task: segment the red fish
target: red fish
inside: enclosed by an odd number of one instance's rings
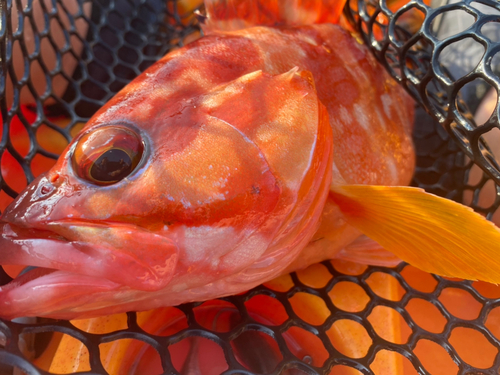
[[[500,231],[495,226],[466,207],[407,186],[414,168],[414,153],[410,137],[413,104],[362,44],[340,27],[327,23],[303,26],[261,26],[232,31],[209,31],[207,36],[169,54],[128,85],[93,116],[60,157],[56,165],[33,182],[1,215],[0,263],[34,266],[0,289],[0,317],[9,318],[20,316],[42,316],[71,319],[198,301],[241,292],[284,273],[323,260],[340,256],[367,262],[387,264],[403,259],[426,271],[445,275],[499,282]],[[210,25],[224,25],[217,20],[208,1]],[[363,233],[379,243],[364,239]],[[389,255],[381,246],[398,256]]]

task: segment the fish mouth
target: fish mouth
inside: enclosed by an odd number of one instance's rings
[[[47,224],[47,229],[24,228],[8,222],[0,222],[0,264],[15,264],[33,267],[5,285],[0,287],[0,316],[10,319],[19,316],[58,316],[52,312],[70,309],[73,313],[79,311],[97,310],[110,302],[109,293],[119,293],[125,295],[130,293],[161,290],[170,282],[176,267],[178,256],[178,248],[172,240],[130,224],[65,221]]]
[[[109,293],[113,294],[128,288],[103,278],[97,278],[64,271],[57,270],[40,267],[36,267],[17,277],[12,281],[0,288],[0,316],[5,319],[11,319],[23,316],[44,316],[56,318],[73,318],[81,314],[101,308],[109,307],[110,302]]]

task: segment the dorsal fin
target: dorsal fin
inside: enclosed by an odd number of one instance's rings
[[[266,26],[275,26],[286,25],[295,26],[312,24],[317,23],[337,23],[346,0],[205,0],[205,4],[207,15],[207,19],[203,29],[206,31],[225,31],[236,30],[259,25]]]

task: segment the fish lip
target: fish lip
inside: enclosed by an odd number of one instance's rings
[[[54,318],[68,319],[79,313],[85,313],[92,310],[89,305],[96,294],[121,291],[126,291],[128,288],[103,278],[96,278],[63,271],[43,268],[38,268],[16,278],[7,284],[0,287],[0,317],[11,320],[18,317],[35,316],[44,316]],[[107,307],[114,302],[101,301],[94,303],[94,309],[97,304]]]
[[[20,274],[6,284],[0,286],[0,318],[11,320],[19,317],[36,316],[44,316],[57,318],[57,314],[65,314],[69,312],[69,316],[61,315],[61,318],[68,318],[78,310],[87,311],[85,306],[81,302],[81,298],[89,297],[92,293],[123,290],[128,288],[104,278],[98,278],[80,274],[42,267],[37,267],[26,272]],[[71,297],[72,291],[75,287],[85,291]],[[51,293],[51,289],[56,289],[60,287],[67,293]],[[72,297],[78,303],[64,303],[65,299],[71,301]],[[60,281],[62,279],[71,279],[70,283]],[[41,288],[48,292],[46,296]]]
[[[2,238],[14,240],[30,239],[48,239],[56,241],[71,241],[63,236],[51,230],[47,229],[47,226],[33,227],[25,227],[11,222],[5,221],[0,219],[0,228],[2,228],[1,235]]]
[[[67,242],[70,241],[54,232],[44,229],[40,229],[32,227],[23,227],[4,220],[0,219],[1,237],[7,240],[20,241],[30,239],[41,239],[55,241]],[[59,271],[55,269],[27,264],[24,270],[7,283],[0,286],[0,294],[25,284],[32,280],[41,276],[32,277],[40,273],[46,274]],[[25,272],[25,269],[29,267],[35,268]],[[29,237],[25,235],[29,233]]]
[[[23,225],[5,220],[4,221],[0,215],[0,227],[9,226],[13,231],[9,233],[3,233],[0,235],[15,238],[12,232],[16,230],[19,232],[25,232],[33,235],[33,237],[28,237],[23,234],[23,239],[34,238],[42,238],[66,241],[71,241],[71,239],[55,231],[53,228],[60,224],[65,225],[65,224],[77,226],[88,225],[111,226],[115,225],[128,226],[131,228],[140,228],[147,229],[137,224],[130,224],[117,221],[96,220],[77,218],[79,219],[65,218],[58,220],[48,221],[44,221],[36,223],[29,223],[29,225]]]
[[[45,223],[37,223],[36,227],[27,227],[1,220],[0,229],[0,264],[17,264],[64,271],[73,274],[87,276],[108,281],[142,291],[155,291],[163,288],[170,282],[177,264],[178,250],[175,241],[131,224],[107,222],[94,222],[90,220],[67,220]],[[152,247],[156,253],[149,256],[145,250],[150,251]],[[109,233],[112,241],[106,241]],[[138,250],[137,246],[145,248]]]
[[[70,240],[52,231],[45,229],[31,228],[25,228],[15,224],[0,220],[0,228],[3,227],[3,230],[1,236],[6,239],[11,239],[14,241],[30,240],[31,239],[35,240],[38,239],[49,240],[55,242],[70,242]],[[28,264],[23,271],[6,284],[0,286],[0,294],[29,283],[34,280],[38,279],[55,272],[65,272],[73,275],[77,277],[80,276],[87,277],[87,275],[74,272],[65,271],[60,269],[32,265]],[[31,235],[25,236],[21,231],[26,231]],[[28,267],[34,268],[26,272],[24,271]],[[111,283],[111,281],[105,278],[100,278]]]
[[[59,271],[58,270],[41,267],[34,267],[34,268],[26,272],[23,271],[6,284],[0,286],[0,293],[11,290],[17,287],[23,286],[31,281],[39,278],[51,273]]]

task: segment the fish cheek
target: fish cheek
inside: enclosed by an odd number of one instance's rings
[[[255,257],[263,252],[272,239],[273,230],[263,229],[266,222],[271,216],[281,196],[281,192],[276,180],[259,148],[236,129],[224,121],[208,116],[204,120],[195,139],[180,152],[169,154],[164,149],[163,163],[153,164],[152,168],[156,183],[150,185],[149,195],[156,207],[161,207],[164,220],[172,223],[172,227],[181,228],[184,235],[179,262],[192,272],[211,273],[226,272],[225,267],[219,267],[219,259],[231,251],[248,251],[242,248],[243,244],[257,234],[263,239],[255,249]],[[243,262],[233,265],[233,269],[242,267],[250,261],[248,257],[241,257]]]
[[[148,179],[140,177],[132,180],[126,179],[115,185],[107,186],[103,187],[93,186],[82,191],[78,198],[75,198],[73,204],[78,205],[81,215],[80,217],[89,220],[108,220],[135,224],[144,227],[148,227],[154,223],[157,219],[155,214],[158,209],[154,204],[147,186],[143,181]]]

